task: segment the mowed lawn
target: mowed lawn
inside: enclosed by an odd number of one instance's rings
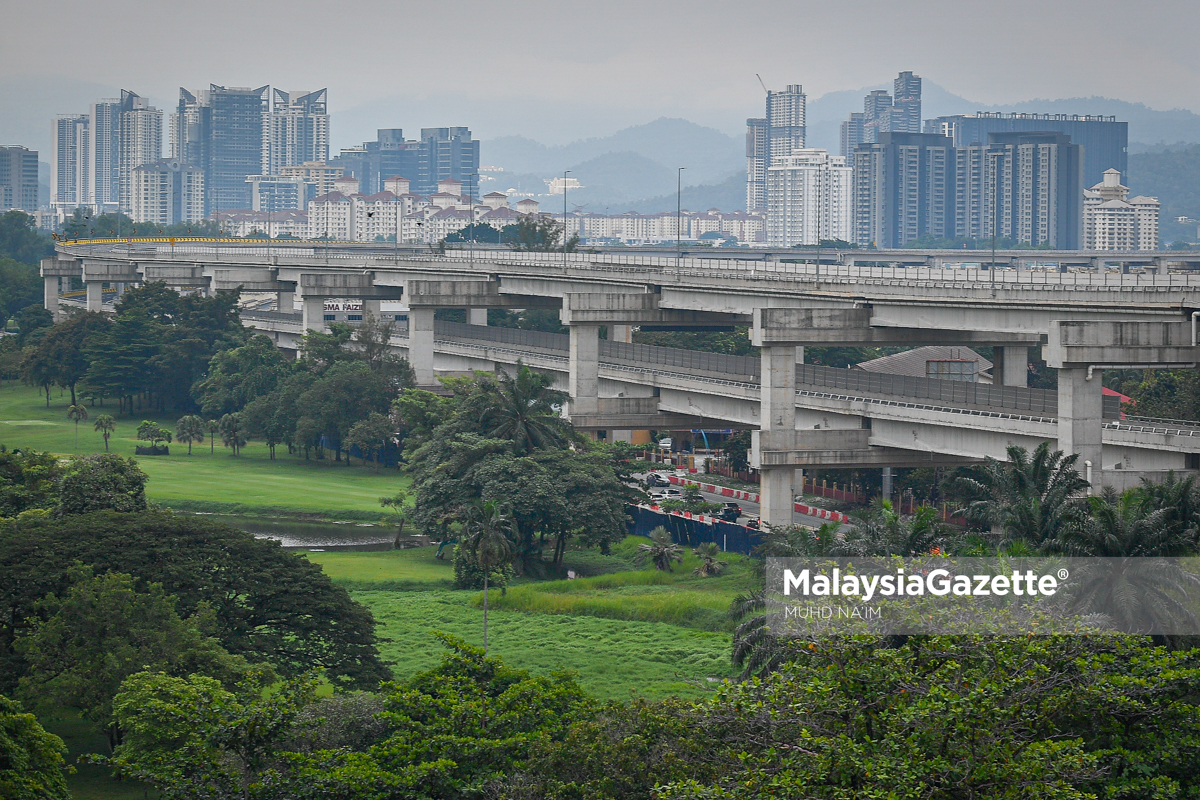
[[[253,441],[236,458],[218,441],[214,447],[207,441],[193,447],[189,457],[186,445],[172,443],[169,456],[138,457],[139,466],[150,476],[146,491],[150,501],[195,510],[326,513],[385,514],[378,501],[381,496],[393,495],[410,481],[394,469],[363,467],[357,459],[350,468],[343,462],[308,460],[287,454],[286,447],[278,446],[276,460],[270,461],[268,447]],[[53,390],[49,409],[40,390],[9,381],[0,390],[0,443],[8,448],[29,447],[65,455],[105,451],[103,437],[92,429],[95,417],[106,413],[116,417],[117,428],[108,445],[112,452],[133,457],[137,426],[144,419],[154,420],[173,431],[178,417],[146,414],[116,416],[113,407],[88,406],[89,420],[76,427],[67,417],[70,394]]]

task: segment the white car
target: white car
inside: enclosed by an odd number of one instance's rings
[[[677,488],[673,487],[654,491],[649,494],[651,498],[659,500],[665,500],[682,499],[682,492]]]

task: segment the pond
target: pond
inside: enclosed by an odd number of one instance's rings
[[[393,549],[396,537],[396,526],[358,522],[334,522],[280,517],[276,518],[219,514],[203,514],[208,518],[225,523],[253,534],[257,538],[269,538],[279,541],[284,548],[315,550],[353,550],[364,551]]]

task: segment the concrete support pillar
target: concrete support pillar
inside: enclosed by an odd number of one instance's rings
[[[362,305],[362,313],[365,321],[368,315],[377,319],[381,316],[381,301],[377,299],[364,299]]]
[[[627,429],[619,429],[617,430],[609,431],[610,437],[610,441],[615,442],[620,442],[628,444],[632,444],[632,431]]]
[[[302,300],[302,329],[306,332],[310,331],[325,332],[326,326],[324,319],[324,297],[306,296]]]
[[[1088,369],[1058,369],[1058,448],[1067,455],[1078,454],[1076,469],[1086,477],[1088,461],[1091,465],[1093,487],[1101,486],[1102,424],[1102,370],[1092,370],[1090,377]]]
[[[804,346],[796,346],[795,351],[795,360],[797,364],[805,364],[805,350]]]
[[[627,325],[613,325],[609,327],[609,340],[618,342],[631,343],[632,339],[633,326]]]
[[[282,313],[294,313],[295,309],[295,295],[293,290],[282,290],[277,293],[277,310]]]
[[[59,284],[60,278],[56,276],[44,278],[44,308],[57,318],[59,315]]]
[[[473,325],[484,326],[488,326],[488,309],[484,308],[471,308],[467,310],[467,323]]]
[[[570,413],[594,414],[598,412],[598,391],[599,325],[571,325],[569,344],[569,375]]]
[[[1028,347],[994,347],[993,382],[998,385],[1026,387],[1028,383]]]
[[[103,281],[94,280],[86,282],[86,307],[88,311],[101,312],[103,305]]]
[[[884,499],[890,500],[893,492],[893,469],[890,467],[885,467],[880,471],[882,472],[881,483],[881,493]]]
[[[761,347],[762,361],[760,393],[760,447],[765,450],[789,450],[795,447],[796,369],[796,346],[778,346]],[[762,469],[761,518],[765,524],[781,526],[793,524],[795,467]]]
[[[416,308],[408,311],[409,340],[408,360],[414,371],[417,386],[431,387],[437,385],[434,370],[434,320],[435,310],[431,308]]]

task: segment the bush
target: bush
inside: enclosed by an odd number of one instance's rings
[[[484,586],[484,573],[471,553],[461,545],[456,545],[454,549],[453,563],[454,567],[454,588],[461,589],[482,590]],[[514,571],[510,563],[493,568],[488,574],[488,588],[505,588],[514,575]]]

